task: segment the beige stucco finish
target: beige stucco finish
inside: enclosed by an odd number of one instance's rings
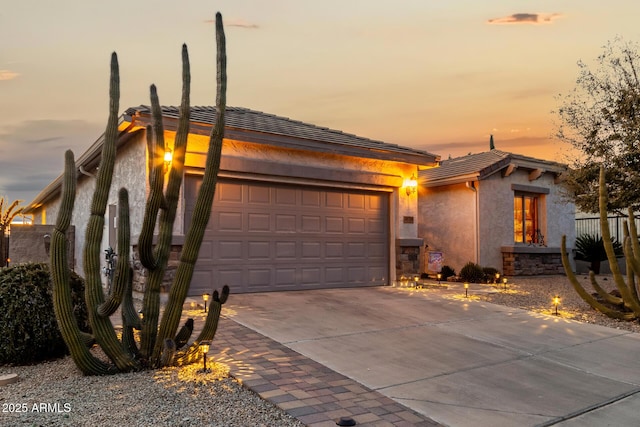
[[[390,198],[390,255],[390,280],[395,280],[395,252],[394,241],[398,238],[417,238],[418,218],[417,193],[408,194],[403,186],[404,180],[418,173],[418,165],[303,150],[294,150],[262,144],[225,140],[223,146],[221,174],[226,177],[306,185],[361,189],[386,192]],[[136,241],[143,219],[146,196],[148,191],[146,159],[147,159],[145,132],[138,132],[119,150],[108,204],[117,204],[118,189],[125,186],[129,191],[132,242]],[[72,222],[78,225],[76,236],[76,271],[83,275],[82,250],[84,245],[85,227],[89,217],[89,208],[95,185],[95,179],[80,174]],[[190,134],[185,169],[190,173],[202,173],[206,156],[208,138],[198,135]],[[35,222],[42,222],[42,212],[46,209],[46,223],[55,223],[59,207],[59,197],[36,209]],[[181,195],[174,232],[177,236],[184,235],[184,202]],[[169,148],[173,148],[175,133],[165,132],[165,142]],[[108,248],[108,218],[105,218],[105,227],[102,248]],[[413,224],[404,223],[403,218],[409,216],[414,218]]]
[[[546,173],[531,182],[529,171],[517,168],[511,175],[505,176],[499,172],[479,181],[420,189],[419,215],[420,215],[418,235],[423,238],[429,246],[428,250],[444,252],[444,263],[458,270],[470,260],[485,267],[502,268],[502,246],[514,246],[513,206],[514,190],[511,185],[530,187],[532,192],[539,188],[544,188],[547,193],[540,195],[539,204],[540,216],[539,225],[548,248],[559,248],[562,234],[567,235],[567,247],[572,248],[575,240],[574,205],[564,199],[554,174]]]

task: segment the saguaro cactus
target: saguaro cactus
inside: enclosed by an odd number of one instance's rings
[[[224,116],[226,104],[226,52],[222,18],[219,12],[216,16],[217,77],[216,122],[212,129],[201,190],[197,198],[193,221],[187,233],[176,275],[159,329],[160,303],[160,289],[168,261],[182,178],[188,135],[190,115],[189,94],[190,77],[188,53],[185,45],[182,50],[183,70],[183,86],[178,129],[175,139],[174,155],[165,192],[164,171],[164,136],[161,110],[155,86],[151,86],[152,126],[147,129],[147,143],[150,161],[149,184],[150,189],[138,245],[142,263],[149,271],[143,303],[143,319],[139,318],[133,307],[129,250],[130,243],[128,195],[125,189],[119,191],[118,238],[119,258],[111,294],[105,300],[100,277],[100,247],[106,207],[115,161],[118,130],[119,76],[116,54],[112,54],[110,92],[110,111],[86,236],[84,259],[86,279],[86,297],[91,326],[96,340],[115,366],[111,366],[93,358],[86,348],[89,337],[83,337],[70,317],[68,278],[64,235],[69,225],[75,197],[75,166],[72,153],[68,152],[64,178],[63,197],[57,224],[52,241],[51,260],[55,290],[56,315],[64,338],[70,348],[74,361],[84,374],[102,374],[160,366],[171,363],[182,363],[201,353],[195,351],[202,340],[213,340],[216,331],[221,307],[228,297],[229,289],[225,285],[221,295],[214,293],[214,301],[201,334],[189,348],[176,354],[174,339],[199,251],[210,215],[218,174],[224,130]],[[122,310],[124,330],[120,339],[117,335],[109,318],[120,306]],[[133,329],[141,329],[141,340],[139,348],[134,338]],[[156,244],[152,246],[156,224],[160,225]]]
[[[608,194],[606,189],[605,170],[601,165],[599,180],[599,203],[601,232],[605,250],[616,287],[620,294],[620,297],[609,294],[598,284],[594,272],[590,270],[590,280],[593,287],[604,302],[601,302],[584,289],[575,276],[570,266],[566,249],[566,236],[562,236],[561,250],[564,269],[570,282],[578,294],[590,305],[595,309],[610,317],[622,320],[633,320],[640,317],[640,301],[636,284],[636,276],[640,277],[640,246],[633,211],[629,208],[629,222],[625,222],[624,229],[625,235],[623,249],[626,259],[626,265],[627,275],[626,280],[619,268],[615,251],[611,238],[607,216]]]

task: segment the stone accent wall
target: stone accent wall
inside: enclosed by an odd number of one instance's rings
[[[526,276],[535,275],[549,275],[564,274],[564,269],[562,265],[561,254],[560,248],[555,248],[524,246],[510,246],[506,247],[502,247],[503,273],[506,276],[515,276],[522,275]]]
[[[39,262],[49,263],[49,257],[50,239],[55,225],[12,224],[9,242],[9,251],[10,265],[34,262],[41,263]],[[69,268],[73,270],[75,265],[75,226],[70,226],[67,234],[68,250]]]
[[[177,245],[172,245],[167,268],[161,287],[161,292],[168,292],[175,277],[182,249],[182,244]],[[148,270],[143,267],[140,261],[137,245],[133,245],[133,250],[132,260],[133,268],[133,291],[143,293],[145,290],[145,286],[148,274]]]
[[[420,253],[423,242],[423,239],[398,239],[396,242],[396,276],[398,279],[403,276],[411,276],[420,275]]]

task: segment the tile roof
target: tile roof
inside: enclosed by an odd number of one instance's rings
[[[235,129],[303,140],[320,142],[335,146],[341,146],[365,150],[381,151],[394,154],[422,157],[425,162],[433,163],[440,159],[437,155],[423,151],[361,137],[340,131],[303,122],[284,117],[240,107],[226,107],[225,124],[226,129]],[[215,107],[209,106],[193,106],[191,110],[190,121],[210,126],[215,123]],[[137,115],[151,115],[150,107],[144,105],[127,109],[124,114],[133,117]],[[173,106],[162,106],[162,113],[165,118],[179,119],[179,107]],[[313,148],[318,149],[318,145]]]
[[[511,164],[527,169],[535,169],[539,168],[554,173],[559,174],[566,170],[566,165],[559,163],[502,151],[494,149],[490,151],[479,153],[441,161],[439,167],[424,170],[419,172],[419,177],[429,186],[443,185],[462,180],[481,180],[503,169]]]

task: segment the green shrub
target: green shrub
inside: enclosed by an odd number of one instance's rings
[[[488,283],[495,283],[496,278],[496,274],[500,272],[496,268],[490,267],[484,267],[482,268],[484,276],[483,281],[483,282]]]
[[[451,267],[448,265],[443,265],[440,272],[441,275],[441,279],[446,281],[448,277],[455,276],[456,274],[455,270]]]
[[[67,348],[58,329],[53,306],[53,287],[49,272],[48,264],[34,264],[21,265],[0,269],[0,337],[0,364],[28,364],[65,355]],[[89,332],[88,314],[84,300],[84,280],[72,271],[71,278],[72,296],[76,318],[82,331]]]
[[[484,274],[483,270],[481,266],[472,262],[468,262],[468,263],[464,265],[460,271],[460,277],[464,282],[477,283],[482,283],[484,279]]]

